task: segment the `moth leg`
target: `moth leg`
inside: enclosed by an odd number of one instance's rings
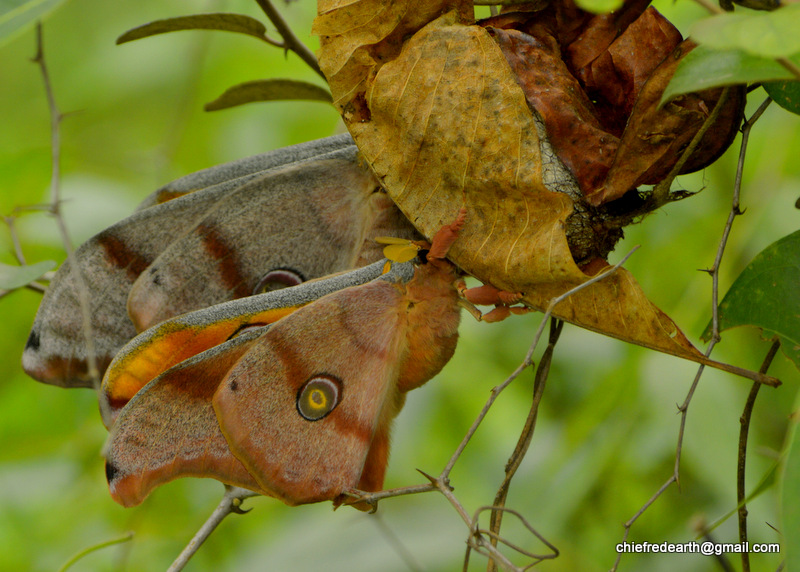
[[[459,292],[464,300],[472,305],[495,305],[494,309],[482,315],[479,319],[489,323],[501,321],[512,314],[523,314],[532,310],[523,306],[511,306],[522,298],[522,292],[510,292],[499,289],[497,287],[487,284],[472,288],[467,288],[462,279],[457,286]]]
[[[499,305],[492,310],[482,315],[481,320],[488,323],[500,322],[512,314],[519,315],[534,311],[536,311],[532,308],[529,308],[525,306],[509,306]]]
[[[464,298],[462,296],[458,301],[459,306],[463,308],[469,312],[473,317],[476,321],[482,321],[483,315],[481,311],[473,304]]]
[[[502,290],[490,284],[485,284],[472,288],[464,288],[459,290],[462,295],[468,300],[474,304],[481,305],[512,305],[519,301],[522,297],[522,292],[510,292]]]
[[[485,284],[475,288],[467,288],[464,279],[457,280],[456,288],[461,296],[459,305],[465,308],[479,321],[494,322],[503,320],[512,313],[520,314],[531,310],[525,307],[511,307],[522,298],[522,292],[510,292],[501,290],[489,284]],[[435,264],[444,260],[450,248],[457,238],[466,221],[467,209],[462,206],[455,220],[451,224],[443,226],[435,235],[429,249],[427,256],[428,261]],[[483,315],[475,306],[476,304],[485,305],[496,305],[495,309]]]

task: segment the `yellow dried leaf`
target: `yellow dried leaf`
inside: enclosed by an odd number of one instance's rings
[[[447,256],[465,271],[503,290],[523,293],[526,305],[543,310],[551,299],[588,280],[571,255],[564,227],[581,193],[575,181],[552,151],[539,118],[532,112],[501,50],[487,31],[470,21],[472,2],[405,2],[369,0],[322,3],[314,29],[321,34],[320,65],[330,81],[333,97],[364,158],[403,213],[429,239],[444,225],[452,222],[462,205],[467,207],[467,222]],[[557,306],[554,315],[588,329],[685,358],[708,363],[670,319],[648,300],[632,276],[623,269],[579,292]],[[370,24],[362,15],[392,12],[390,22],[368,31]],[[349,14],[359,15],[351,24]]]

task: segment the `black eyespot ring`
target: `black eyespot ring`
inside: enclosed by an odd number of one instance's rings
[[[269,271],[260,279],[254,289],[253,294],[259,294],[273,291],[300,284],[305,281],[304,277],[298,272],[290,269],[278,268]]]
[[[308,421],[317,421],[322,419],[335,409],[341,399],[341,381],[329,375],[321,374],[311,377],[298,391],[296,402],[297,409],[300,415]]]

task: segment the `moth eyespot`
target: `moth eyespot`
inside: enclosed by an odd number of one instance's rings
[[[296,404],[299,414],[308,421],[317,421],[328,415],[339,404],[341,393],[341,382],[332,376],[324,375],[316,375],[307,381],[298,392]]]
[[[267,272],[259,281],[254,289],[253,294],[259,294],[273,291],[300,284],[304,282],[304,277],[299,273],[293,270],[279,268]]]

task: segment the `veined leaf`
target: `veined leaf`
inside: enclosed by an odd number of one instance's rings
[[[307,82],[288,79],[267,79],[247,82],[231,87],[215,100],[205,105],[204,110],[209,111],[220,110],[252,102],[284,100],[307,100],[331,103],[332,99],[330,93],[324,88]]]
[[[21,287],[40,277],[45,273],[55,267],[55,261],[44,261],[31,265],[19,266],[0,264],[0,288],[9,290]]]
[[[779,336],[784,353],[800,368],[800,282],[800,230],[777,241],[759,253],[734,282],[719,306],[720,330],[746,325],[761,327],[766,337]],[[710,339],[712,327],[710,322],[703,335],[703,339]]]
[[[679,95],[721,86],[778,80],[795,79],[791,72],[772,59],[756,56],[743,51],[734,49],[720,50],[700,45],[685,57],[678,67],[662,98],[662,104]],[[791,58],[795,63],[800,63],[800,53]]]
[[[767,82],[762,85],[772,99],[779,105],[792,113],[800,115],[800,81],[781,81],[777,82]]]
[[[210,13],[178,17],[154,21],[132,29],[124,33],[118,38],[116,43],[120,44],[147,37],[177,31],[202,29],[207,30],[219,30],[246,34],[263,40],[266,32],[265,26],[259,21],[245,15],[226,13]]]
[[[690,36],[697,42],[712,48],[723,50],[728,49],[738,49],[754,55],[770,58],[787,57],[800,52],[800,35],[797,31],[800,27],[800,4],[789,4],[770,12],[760,13],[728,13],[713,16],[695,23],[690,30]]]

